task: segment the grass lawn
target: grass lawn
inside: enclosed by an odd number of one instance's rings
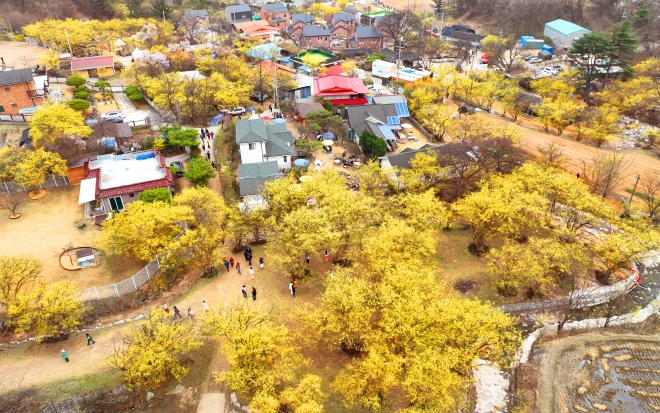
[[[67,271],[60,266],[60,255],[66,248],[96,246],[96,240],[99,234],[91,220],[87,220],[87,225],[82,229],[77,228],[75,223],[83,219],[83,206],[78,204],[79,186],[74,186],[48,188],[49,195],[42,199],[34,201],[28,199],[25,193],[21,194],[24,200],[19,210],[23,217],[16,220],[9,220],[5,214],[0,215],[0,251],[2,255],[15,255],[26,254],[38,258],[43,264],[41,275],[45,282],[66,281],[75,281],[80,288],[107,285],[132,276],[144,265],[140,262],[131,258],[102,257],[100,265],[76,271]]]
[[[96,107],[96,108],[99,114],[107,113],[108,112],[115,110],[119,110],[119,108],[118,104],[114,103],[106,102],[98,102],[97,100]]]

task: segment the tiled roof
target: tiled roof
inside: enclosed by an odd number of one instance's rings
[[[227,6],[225,10],[227,12],[232,13],[247,12],[251,12],[251,7],[250,9],[249,5],[243,4],[239,4],[241,5],[235,5]]]
[[[236,132],[236,144],[247,143],[251,143],[265,141],[267,138],[266,125],[262,119],[250,119],[246,120],[239,120],[235,122]]]
[[[9,85],[30,82],[32,82],[33,78],[32,70],[29,68],[25,68],[23,69],[3,71],[0,71],[0,85]]]
[[[183,17],[184,18],[192,19],[193,18],[198,18],[203,19],[207,17],[209,13],[205,10],[188,10],[184,12]]]
[[[304,26],[303,27],[303,36],[307,37],[320,36],[330,36],[331,34],[330,30],[323,28],[320,27],[315,24],[309,24]]]
[[[96,139],[100,139],[104,137],[125,138],[132,137],[133,135],[129,124],[125,123],[119,123],[106,121],[102,121],[92,126],[92,133],[91,138]]]
[[[255,195],[259,194],[259,188],[263,187],[266,182],[277,178],[283,176],[279,170],[277,161],[272,161],[270,162],[243,164],[238,165],[240,196]]]
[[[159,161],[159,166],[164,169],[165,177],[160,179],[133,184],[115,187],[107,189],[101,189],[100,186],[101,181],[100,176],[102,172],[102,168],[94,169],[89,169],[89,163],[97,158],[90,158],[85,163],[85,178],[96,178],[96,182],[95,195],[97,199],[123,195],[133,192],[140,192],[145,190],[169,186],[173,184],[173,178],[170,170],[165,161],[165,157],[158,151],[153,150]]]
[[[266,4],[263,6],[265,10],[271,11],[275,13],[281,13],[288,12],[288,10],[286,6],[282,3],[272,3],[270,4]]]
[[[315,111],[324,109],[324,107],[318,102],[302,102],[298,103],[295,103],[296,110],[297,110],[301,117],[303,117],[303,118],[308,114]]]
[[[316,96],[321,96],[345,94],[365,94],[369,93],[368,88],[364,85],[362,80],[358,78],[345,76],[333,75],[319,78],[314,78],[313,82],[314,90]]]
[[[93,69],[107,67],[114,67],[114,56],[110,55],[105,55],[103,56],[98,56],[78,58],[73,58],[71,62],[71,71]]]
[[[355,16],[352,14],[342,12],[340,13],[336,13],[332,15],[332,21],[334,25],[340,21],[350,22],[349,23],[356,20]]]
[[[315,17],[311,15],[307,14],[297,13],[291,15],[292,20],[292,24],[294,24],[298,22],[308,23],[312,23],[315,21]]]
[[[384,37],[384,33],[374,27],[370,26],[358,26],[356,29],[356,36],[358,39],[365,38]]]
[[[421,148],[417,149],[411,149],[407,148],[407,150],[394,154],[390,154],[383,157],[388,159],[392,167],[396,167],[410,169],[412,159],[419,153],[426,153],[430,151],[438,151],[439,146],[425,145]]]

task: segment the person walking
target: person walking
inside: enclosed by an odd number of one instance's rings
[[[214,132],[212,131],[210,131],[210,136],[213,141],[214,138]]]
[[[242,294],[244,298],[247,298],[247,290],[245,285],[243,285],[241,289]]]
[[[69,360],[68,355],[66,351],[63,348],[61,351],[61,356],[68,364]]]
[[[207,303],[204,299],[202,303],[203,305],[203,312],[205,312],[209,310],[208,304]]]
[[[325,262],[328,262],[329,260],[329,255],[327,249],[325,252]]]
[[[187,314],[190,320],[193,321],[194,321],[194,314],[191,308],[189,308],[187,312]]]
[[[90,334],[87,333],[86,336],[87,342],[87,346],[89,346],[91,344],[95,344],[95,342]]]
[[[206,152],[207,160],[211,161],[210,160],[210,156],[211,157],[210,151],[208,151]]]
[[[164,307],[163,306],[165,312],[168,313],[170,312],[168,305],[169,304],[165,304]]]
[[[179,310],[175,305],[173,308],[174,312],[173,319],[179,318],[183,318],[182,317]]]
[[[248,265],[251,266],[252,266],[252,259],[253,257],[251,253],[249,253],[248,255],[247,262],[248,260]]]
[[[272,114],[273,111],[273,109],[272,105],[269,105],[269,110]]]
[[[254,271],[252,267],[250,265],[249,270],[249,274],[251,279],[254,280]]]
[[[261,269],[264,269],[264,261],[263,257],[260,257],[259,260],[259,265]]]
[[[295,298],[295,290],[293,285],[293,281],[291,281],[289,285],[290,292],[293,298],[294,296]]]
[[[239,275],[243,275],[242,274],[240,263],[237,262],[236,264],[236,268],[238,272]]]
[[[229,262],[232,268],[234,267],[234,262],[235,262],[233,258],[234,257],[230,257]]]
[[[310,254],[307,254],[306,257],[306,263],[309,264],[310,264]]]
[[[255,287],[252,287],[252,295],[253,301],[255,301],[257,297],[257,291]]]
[[[224,263],[223,263],[227,270],[227,272],[229,272],[230,262],[226,257],[224,259]]]
[[[293,282],[293,286],[294,290],[297,290],[298,286],[298,282],[297,278],[294,278]]]
[[[216,164],[214,160],[213,162],[212,160],[211,165],[213,168],[214,169],[216,169]]]

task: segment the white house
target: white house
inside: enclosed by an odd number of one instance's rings
[[[545,24],[544,35],[550,38],[556,46],[570,48],[572,45],[573,41],[580,38],[586,34],[591,33],[591,31],[575,24],[561,19],[558,19]]]
[[[278,166],[279,170],[287,170],[291,169],[291,159],[293,152],[293,136],[287,128],[285,124],[266,124],[263,119],[249,119],[236,121],[236,141],[240,148],[241,163],[246,164],[276,161]]]

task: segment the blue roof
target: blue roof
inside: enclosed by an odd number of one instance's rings
[[[305,71],[311,71],[310,67],[309,67],[305,65],[301,65],[298,69]]]
[[[395,102],[394,105],[395,103],[396,110],[400,118],[401,117],[409,117],[410,115],[406,102]]]
[[[380,130],[387,141],[388,140],[396,140],[396,136],[393,134],[392,130],[399,130],[402,128],[398,125],[377,125]]]
[[[565,35],[569,35],[578,31],[585,31],[590,33],[590,30],[586,29],[571,22],[560,19],[556,20],[551,22],[546,23],[546,27],[547,26]]]
[[[273,43],[269,43],[267,44],[255,46],[248,50],[247,54],[251,57],[256,58],[267,60],[270,60],[271,58],[279,56],[279,53],[282,49]]]

